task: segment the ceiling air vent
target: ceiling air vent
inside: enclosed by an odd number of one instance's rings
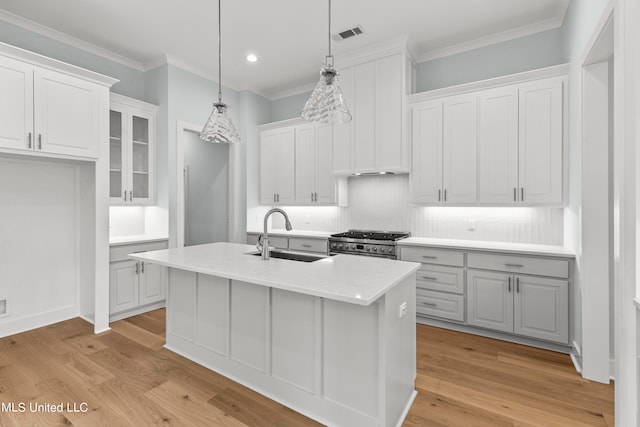
[[[335,39],[339,41],[354,37],[363,34],[364,32],[361,26],[357,26],[343,31],[338,32],[334,37]]]

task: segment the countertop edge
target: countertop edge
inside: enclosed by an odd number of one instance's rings
[[[114,246],[120,246],[136,244],[145,243],[151,243],[155,242],[168,241],[170,237],[164,237],[154,236],[144,237],[136,236],[131,238],[125,237],[121,238],[116,236],[115,241],[109,241],[109,246],[113,247]],[[124,240],[117,240],[122,239]]]
[[[447,249],[478,251],[496,252],[521,255],[542,256],[546,256],[575,259],[575,254],[564,247],[560,246],[555,248],[550,245],[541,245],[537,249],[535,244],[527,244],[479,241],[478,243],[472,242],[437,242],[423,241],[425,242],[400,240],[396,243],[400,246],[433,247]],[[518,247],[518,245],[523,245],[523,247]]]

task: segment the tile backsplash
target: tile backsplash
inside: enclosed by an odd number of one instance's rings
[[[383,176],[365,176],[348,178],[348,207],[285,207],[294,228],[301,230],[334,231],[345,231],[350,228],[401,231],[409,230],[413,236],[522,243],[547,244],[563,244],[563,208],[538,207],[534,208],[514,207],[426,207],[411,205],[410,200],[408,175],[387,175]],[[252,210],[248,216],[249,229],[262,229],[262,216],[270,207],[262,206]],[[273,228],[284,228],[282,216],[273,216]]]

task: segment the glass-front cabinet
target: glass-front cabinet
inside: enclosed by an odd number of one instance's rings
[[[154,185],[155,181],[154,169],[155,163],[155,120],[157,109],[154,105],[115,94],[111,94],[110,123],[110,197],[112,205],[149,205],[155,203]]]

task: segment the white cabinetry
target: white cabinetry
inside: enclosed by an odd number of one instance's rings
[[[9,58],[0,56],[0,89],[3,94],[0,104],[0,114],[3,118],[0,127],[0,148],[36,153],[89,158],[97,158],[99,153],[101,105],[101,94],[104,89],[101,85],[76,77]]]
[[[563,83],[562,78],[552,78],[525,84],[509,86],[480,92],[479,187],[480,201],[489,204],[563,204],[563,152],[562,99]]]
[[[331,175],[332,126],[328,125],[312,123],[293,124],[299,120],[291,120],[283,122],[265,125],[269,128],[261,132],[260,166],[261,164],[260,201],[262,205],[328,205],[343,204],[346,193],[346,186],[343,179],[339,179]]]
[[[294,183],[295,177],[295,127],[286,127],[267,131],[261,132],[260,161],[260,202],[265,205],[286,204],[292,204],[295,200],[295,187]]]
[[[477,199],[476,182],[477,110],[477,97],[474,94],[448,98],[444,100],[432,101],[413,106],[413,168],[412,185],[414,202],[434,204],[443,203],[466,204],[475,203]]]
[[[111,321],[120,319],[138,314],[164,306],[164,302],[166,298],[167,274],[167,268],[158,265],[146,263],[142,261],[135,261],[128,259],[127,254],[131,253],[166,249],[167,241],[116,246],[111,247],[110,255],[109,282],[109,309]]]
[[[155,199],[155,122],[157,107],[153,105],[112,93],[111,97],[110,116],[110,195],[111,205],[146,205],[153,204]]]
[[[467,293],[467,320],[470,325],[564,344],[568,344],[569,332],[568,293],[568,279],[541,277],[528,274],[513,273],[514,271],[544,275],[557,275],[564,278],[568,277],[568,261],[536,258],[512,257],[490,254],[468,254]],[[479,270],[481,269],[500,269],[502,272]]]
[[[563,122],[564,118],[563,95],[566,84],[566,75],[534,79],[531,75],[517,77],[527,81],[514,84],[514,77],[467,85],[461,88],[444,89],[412,96],[412,132],[413,155],[411,185],[413,202],[422,204],[485,205],[561,206],[564,202],[564,166],[566,162],[563,141],[564,137]],[[483,85],[495,87],[482,90]],[[500,81],[510,82],[501,85]]]
[[[353,118],[349,124],[334,126],[332,172],[337,175],[360,173],[390,172],[401,173],[409,171],[409,149],[405,125],[405,100],[411,85],[413,63],[404,49],[399,49],[396,53],[381,55],[375,59],[366,60],[340,69],[340,83],[348,106]]]

